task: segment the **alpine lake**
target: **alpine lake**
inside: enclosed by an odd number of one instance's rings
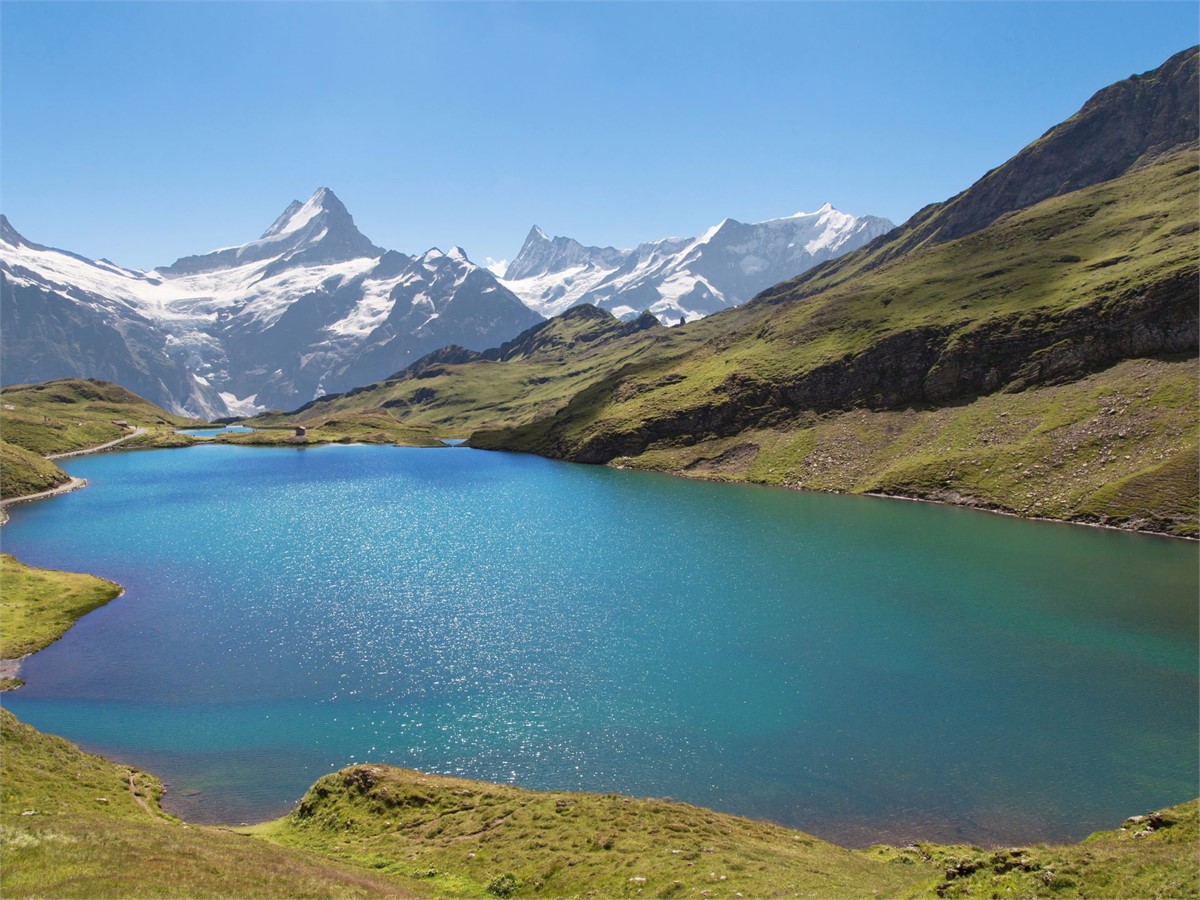
[[[346,446],[287,449],[202,445],[185,449],[111,454],[64,461],[90,487],[52,500],[14,507],[2,534],[5,550],[28,564],[97,574],[124,585],[125,594],[79,621],[61,640],[23,662],[24,685],[3,704],[33,726],[163,777],[168,809],[193,822],[253,822],[284,814],[317,776],[366,760],[519,785],[664,797],[782,823],[850,846],[923,839],[990,844],[1075,839],[1132,815],[1195,797],[1200,766],[1198,656],[1199,547],[1192,542],[1012,518],[926,504],[709,483],[474,450]]]

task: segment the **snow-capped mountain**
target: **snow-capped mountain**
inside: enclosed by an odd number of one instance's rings
[[[857,217],[838,211],[828,204],[816,211],[747,225],[728,218],[696,238],[669,238],[642,244],[632,250],[586,247],[567,237],[549,237],[535,225],[517,256],[508,267],[502,282],[533,309],[551,317],[580,302],[594,303],[627,320],[648,309],[666,324],[695,319],[746,301],[765,288],[794,277],[815,264],[853,250],[895,227],[888,219],[871,216]]]
[[[31,243],[0,216],[0,364],[4,383],[30,382],[71,375],[114,380],[169,409],[211,418],[271,408],[293,408],[315,397],[384,378],[429,351],[453,342],[479,351],[507,340],[541,319],[484,269],[473,264],[459,247],[445,254],[435,248],[416,258],[375,246],[357,229],[349,212],[329,188],[320,188],[304,204],[294,200],[257,241],[185,258],[146,273]]]

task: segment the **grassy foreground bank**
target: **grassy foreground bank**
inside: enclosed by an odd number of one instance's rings
[[[7,897],[713,897],[1193,897],[1200,894],[1200,800],[1165,809],[1075,844],[994,849],[928,844],[848,850],[793,830],[668,801],[582,793],[540,792],[373,765],[353,766],[316,781],[293,814],[246,830],[190,825],[160,812],[161,785],[153,776],[81,751],[69,742],[39,732],[0,710],[0,895]]]

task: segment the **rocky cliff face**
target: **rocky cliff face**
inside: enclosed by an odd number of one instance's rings
[[[734,435],[751,428],[781,425],[801,411],[825,412],[862,408],[881,410],[916,405],[938,406],[998,391],[1021,391],[1035,386],[1070,382],[1124,359],[1195,353],[1200,345],[1200,329],[1195,300],[1195,275],[1189,272],[1145,289],[1138,287],[1083,308],[1062,313],[1015,314],[991,320],[965,332],[948,325],[917,328],[893,333],[858,353],[815,368],[794,379],[774,383],[738,373],[729,376],[700,403],[664,413],[633,428],[600,429],[578,444],[558,434],[538,450],[576,462],[604,463],[623,456],[638,456],[655,442],[677,440],[688,442]],[[575,398],[559,416],[568,422],[574,408],[585,410],[619,397],[643,372],[640,366],[620,373],[597,390]],[[480,444],[487,446],[493,438],[483,435]]]

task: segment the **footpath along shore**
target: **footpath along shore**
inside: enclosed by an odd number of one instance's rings
[[[71,451],[46,455],[45,459],[52,460],[61,459],[101,452],[136,437],[146,433],[146,429],[138,426],[129,433],[115,440],[94,447]],[[26,498],[15,498],[13,499],[33,499],[33,495],[28,494]]]

